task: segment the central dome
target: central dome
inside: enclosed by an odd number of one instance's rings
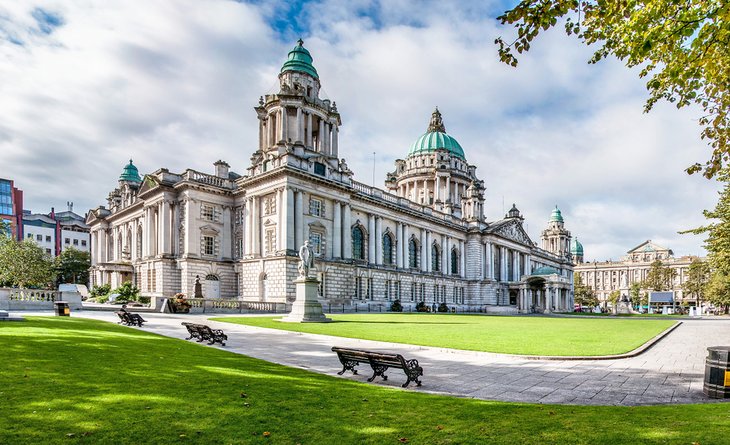
[[[444,149],[456,156],[465,160],[464,152],[462,148],[455,138],[446,133],[442,118],[437,107],[432,115],[432,117],[427,132],[419,137],[411,146],[408,153],[409,156],[433,152],[440,149]]]
[[[299,39],[296,47],[289,52],[287,61],[283,65],[280,72],[292,71],[303,72],[317,79],[318,79],[318,73],[312,64],[313,60],[308,50],[303,47],[303,41]]]

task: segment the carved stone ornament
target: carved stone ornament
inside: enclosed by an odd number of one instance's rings
[[[528,245],[533,245],[526,233],[518,223],[514,222],[513,223],[505,225],[496,230],[496,233],[504,237],[523,244]]]

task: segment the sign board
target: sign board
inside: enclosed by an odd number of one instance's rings
[[[730,370],[725,370],[724,381],[724,386],[729,387],[730,387]]]

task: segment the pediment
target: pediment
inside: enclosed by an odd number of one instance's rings
[[[492,231],[492,233],[524,245],[533,246],[534,244],[522,226],[521,222],[516,219],[514,220],[509,220],[503,223],[496,225]]]

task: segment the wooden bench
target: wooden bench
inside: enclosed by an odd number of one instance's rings
[[[208,341],[209,346],[217,342],[224,346],[228,336],[220,329],[212,329],[206,325],[184,322],[181,324],[186,327],[190,336],[186,338],[186,340],[195,339],[197,342]]]
[[[356,366],[362,363],[368,363],[371,367],[374,373],[367,381],[372,382],[377,376],[381,376],[385,381],[388,378],[385,372],[388,368],[393,368],[402,369],[407,376],[407,380],[401,387],[407,387],[411,381],[415,382],[417,386],[421,386],[421,382],[418,377],[423,375],[423,369],[418,363],[416,359],[407,360],[402,355],[338,347],[332,347],[332,351],[337,353],[339,359],[343,366],[343,370],[337,373],[341,376],[345,371],[350,370],[353,374],[357,374]]]
[[[141,327],[144,322],[147,322],[138,314],[134,313],[130,313],[126,311],[118,311],[116,313],[120,319],[119,324],[123,324],[129,326],[136,326]]]

